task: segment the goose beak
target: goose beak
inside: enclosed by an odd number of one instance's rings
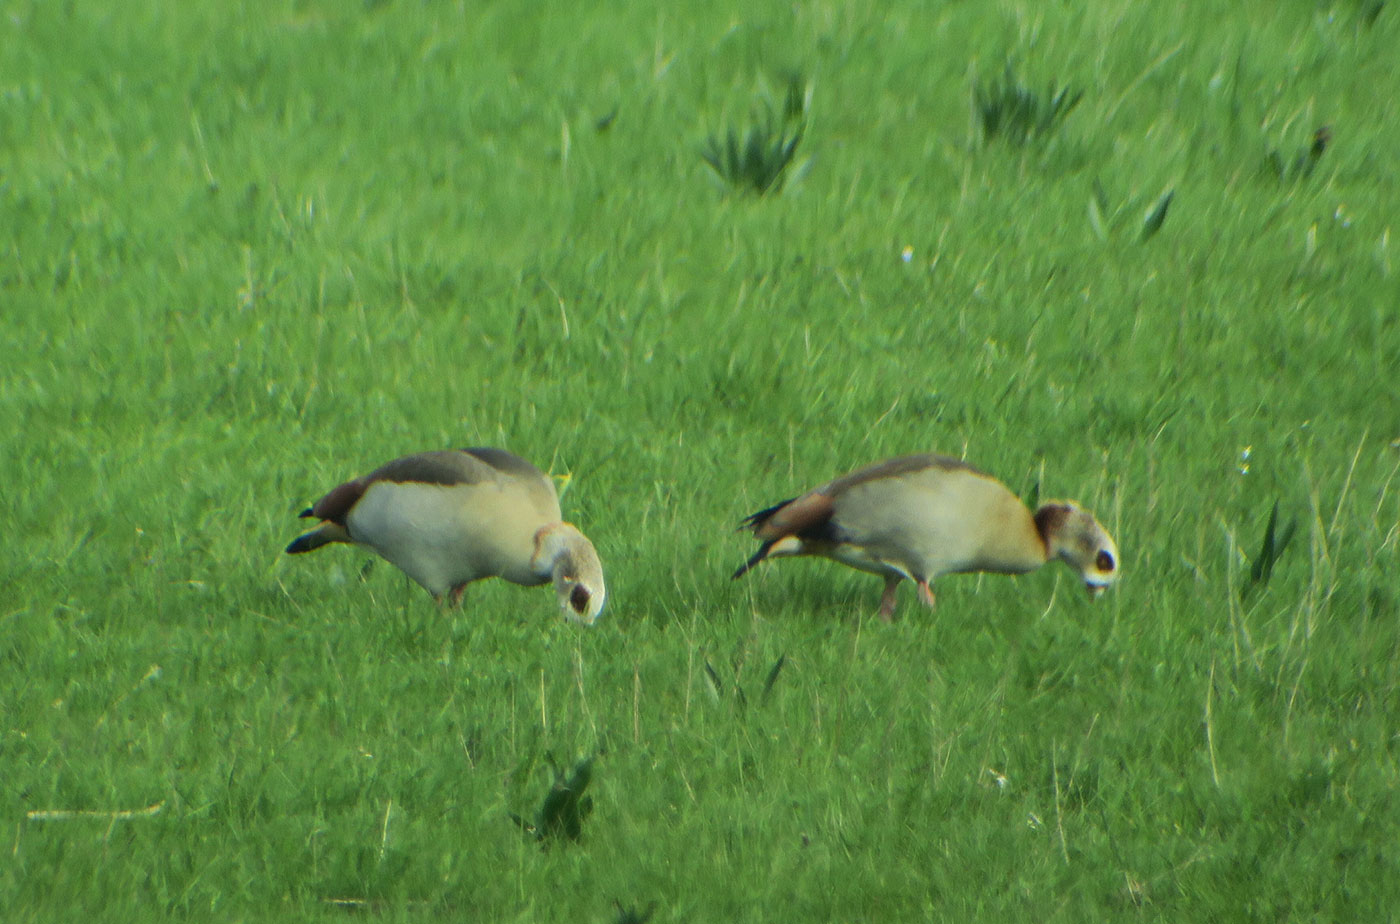
[[[1085,584],[1086,592],[1091,600],[1095,600],[1105,591],[1106,585],[1087,582]]]

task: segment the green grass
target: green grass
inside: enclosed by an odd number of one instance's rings
[[[1371,3],[1203,4],[1186,20],[1144,4],[696,4],[674,9],[419,2],[17,3],[0,18],[0,524],[0,903],[5,920],[608,921],[654,905],[652,921],[1386,920],[1400,904],[1400,480],[1400,290],[1395,277],[1400,15]],[[1020,578],[946,577],[933,614],[904,592],[897,624],[872,621],[880,582],[824,562],[780,562],[728,581],[752,545],[732,529],[742,515],[862,463],[923,449],[963,454],[1022,493],[1079,498],[1114,532],[1124,557],[1121,585],[1092,606],[1061,567]],[[561,623],[546,591],[482,584],[449,616],[393,569],[343,547],[289,560],[296,512],[335,482],[410,450],[502,444],[571,479],[564,509],[595,541],[608,571],[609,609],[591,631]],[[802,181],[766,197],[724,195],[698,150],[790,72],[810,81]],[[1084,91],[1072,114],[1027,147],[980,144],[972,89],[1012,58],[1025,85]],[[557,772],[594,756],[580,840],[526,837],[510,814],[536,819]],[[1251,581],[1275,504],[1296,530],[1262,581]]]

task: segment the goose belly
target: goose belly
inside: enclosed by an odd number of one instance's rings
[[[497,573],[491,550],[478,529],[463,514],[457,487],[426,484],[381,482],[370,486],[347,518],[347,528],[352,539],[371,548],[430,592],[440,596],[455,586]]]
[[[881,575],[896,575],[906,578],[911,578],[909,571],[898,563],[880,557],[865,547],[848,543],[840,543],[832,547],[829,553],[829,557],[850,567],[866,572]]]

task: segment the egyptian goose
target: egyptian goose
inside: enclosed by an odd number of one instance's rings
[[[371,548],[440,600],[446,595],[453,606],[457,606],[468,583],[494,575],[528,587],[552,581],[565,618],[591,625],[604,607],[606,593],[600,561],[592,543],[574,526],[564,522],[553,482],[530,462],[498,448],[473,448],[420,453],[395,459],[364,476],[337,486],[299,516],[320,518],[320,525],[293,541],[285,550],[290,554],[307,553],[332,542],[353,543]]]
[[[1072,502],[1050,501],[1033,513],[999,481],[957,459],[931,454],[898,457],[858,470],[799,496],[755,513],[742,522],[762,542],[756,553],[732,575],[736,579],[765,558],[805,555],[825,557],[886,578],[879,614],[886,621],[893,619],[898,585],[905,578],[916,582],[920,599],[931,608],[935,601],[929,582],[940,575],[959,572],[1026,573],[1053,559],[1061,559],[1081,577],[1092,598],[1115,581],[1119,562],[1117,546],[1093,515]]]

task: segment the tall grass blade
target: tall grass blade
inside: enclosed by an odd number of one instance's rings
[[[1168,189],[1145,218],[1141,239],[1145,242],[1155,235],[1161,228],[1165,220],[1170,205],[1174,197],[1174,189]]]
[[[762,689],[761,698],[761,702],[766,702],[777,679],[785,663],[786,657],[785,652],[777,660],[769,671]]]
[[[1087,206],[1088,218],[1092,229],[1097,237],[1101,240],[1106,240],[1108,236],[1108,229],[1107,220],[1111,210],[1111,205],[1107,195],[1099,179],[1095,178],[1092,183],[1091,194]]]
[[[785,95],[783,109],[783,120],[790,123],[799,123],[805,120],[810,94],[810,84],[799,74],[794,73],[789,75],[786,82]]]
[[[1276,564],[1293,537],[1296,529],[1296,519],[1291,519],[1280,529],[1278,525],[1279,502],[1275,500],[1264,530],[1259,553],[1251,565],[1248,581],[1241,590],[1241,596],[1246,595],[1252,588],[1265,586],[1270,579]]]
[[[1092,186],[1093,200],[1102,214],[1110,211],[1110,202],[1107,194],[1099,178],[1096,177],[1093,181]]]
[[[1297,172],[1304,177],[1310,176],[1331,142],[1331,131],[1330,126],[1324,125],[1315,130],[1312,141],[1307,149],[1299,158],[1297,162]]]
[[[1107,239],[1107,231],[1104,222],[1101,210],[1096,197],[1091,197],[1088,202],[1087,211],[1088,219],[1091,227],[1095,234],[1101,241]]]
[[[705,675],[709,691],[713,699],[718,702],[723,694],[723,684],[719,676],[710,663],[707,660],[704,665],[705,669]]]

